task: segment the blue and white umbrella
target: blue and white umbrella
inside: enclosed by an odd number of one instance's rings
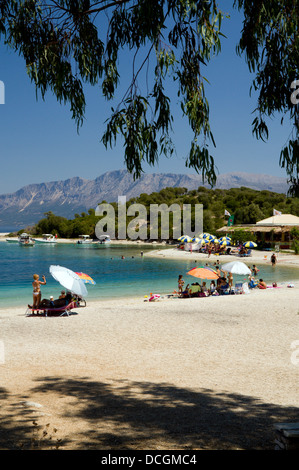
[[[222,241],[227,241],[231,242],[231,237],[225,236],[221,237],[219,239],[220,243]]]
[[[216,240],[216,237],[213,235],[209,234],[208,236],[204,237],[206,240],[212,241]]]
[[[231,245],[231,241],[229,240],[223,239],[225,240],[221,240],[220,243],[221,246],[227,246]]]
[[[199,238],[204,239],[202,238],[206,238],[212,236],[208,233],[201,233],[199,236]]]
[[[247,248],[253,248],[257,247],[257,244],[255,242],[251,241],[248,241],[244,243],[243,246]]]
[[[178,241],[180,241],[184,243],[188,243],[192,242],[192,238],[187,235],[184,235],[180,237],[179,236]]]

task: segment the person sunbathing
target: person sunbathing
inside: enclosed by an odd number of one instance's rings
[[[258,286],[258,282],[256,282],[255,278],[252,276],[249,277],[249,281],[248,285],[250,289],[251,288],[252,289],[257,287]]]
[[[266,289],[267,287],[266,283],[264,283],[266,282],[262,280],[264,279],[260,279],[258,284],[258,288],[262,289]]]

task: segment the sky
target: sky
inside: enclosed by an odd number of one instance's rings
[[[87,179],[93,179],[108,171],[125,169],[122,143],[107,151],[100,140],[105,128],[105,121],[109,116],[111,108],[115,103],[105,101],[101,94],[99,87],[86,87],[86,110],[85,121],[78,134],[76,123],[72,120],[68,105],[60,104],[51,93],[47,94],[44,101],[40,97],[36,100],[36,89],[27,76],[23,59],[0,43],[0,80],[5,84],[5,104],[0,104],[0,194],[12,193],[29,184],[63,180],[77,176]],[[213,58],[203,73],[210,83],[205,85],[210,108],[210,122],[217,149],[211,148],[219,174],[234,172],[254,173],[285,177],[285,171],[279,167],[279,155],[291,132],[291,127],[288,122],[281,127],[279,115],[269,123],[270,136],[267,143],[257,140],[252,134],[253,111],[256,106],[256,98],[248,96],[253,77],[249,72],[244,57],[238,57],[235,51],[242,26],[242,15],[228,6],[234,2],[222,1],[223,11],[230,13],[230,19],[224,19],[223,31],[227,38],[222,40],[222,50],[218,57]],[[188,123],[182,119],[182,114],[173,90],[169,90],[174,117],[173,138],[176,150],[175,155],[170,158],[161,157],[159,163],[154,167],[144,166],[145,173],[172,173],[195,174],[194,170],[185,167],[185,162],[190,146],[192,135],[188,127]],[[129,72],[125,56],[121,64],[121,81],[127,77]]]

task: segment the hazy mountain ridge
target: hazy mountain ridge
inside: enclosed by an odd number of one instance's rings
[[[27,225],[34,224],[43,217],[45,212],[51,211],[58,215],[73,219],[75,213],[80,213],[92,208],[96,208],[97,204],[105,200],[109,202],[117,201],[118,196],[125,196],[129,199],[138,196],[142,193],[148,193],[157,192],[166,187],[185,187],[189,190],[196,189],[200,186],[208,186],[203,184],[201,175],[167,174],[145,174],[138,180],[134,181],[133,177],[125,170],[107,172],[91,181],[78,177],[71,178],[67,180],[28,185],[11,194],[0,195],[0,225],[14,224],[19,225]],[[258,190],[267,190],[280,193],[286,193],[288,186],[285,178],[264,175],[235,172],[218,176],[216,188],[223,189],[237,188],[243,186]]]

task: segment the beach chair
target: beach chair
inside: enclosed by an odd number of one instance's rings
[[[229,286],[228,282],[227,284],[224,284],[226,285],[220,287],[219,292],[220,295],[226,295],[230,293]]]
[[[235,294],[242,294],[243,292],[243,284],[241,281],[240,283],[236,283],[235,286]]]
[[[61,316],[67,315],[68,317],[71,311],[72,310],[76,308],[81,308],[86,306],[86,302],[85,300],[81,300],[79,301],[73,301],[68,304],[64,306],[55,308],[56,307],[42,307],[39,309],[32,309],[32,308],[28,306],[26,312],[25,311],[25,316]]]
[[[247,253],[242,256],[247,257],[251,256],[251,251],[253,250],[249,249]]]

